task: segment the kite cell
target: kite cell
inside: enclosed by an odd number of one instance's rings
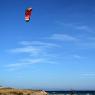
[[[25,21],[28,22],[30,21],[30,19],[32,12],[32,8],[27,8],[25,12]]]

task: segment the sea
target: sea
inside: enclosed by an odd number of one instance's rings
[[[49,94],[47,95],[95,95],[95,91],[45,91]]]

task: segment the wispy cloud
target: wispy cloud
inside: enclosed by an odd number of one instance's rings
[[[15,48],[8,51],[11,51],[9,52],[16,53],[31,53],[35,54],[41,51],[41,49],[31,46],[26,46],[24,47]]]
[[[87,41],[89,42],[84,41],[86,42],[77,43],[78,48],[83,49],[95,49],[95,42]]]
[[[20,47],[9,50],[10,52],[15,53],[28,53],[32,55],[43,54],[45,54],[46,51],[52,48],[57,48],[61,46],[58,45],[53,43],[49,43],[38,41],[22,41],[18,43],[21,43],[19,44],[23,46],[20,46]]]
[[[50,39],[62,41],[78,41],[78,39],[72,36],[65,34],[53,34],[50,38]]]
[[[34,59],[30,58],[32,59],[24,59],[20,60],[16,63],[9,64],[5,65],[6,68],[10,70],[15,70],[20,69],[23,68],[21,69],[28,67],[29,67],[34,64],[42,64],[46,63],[50,64],[54,64],[54,62],[50,60],[43,58],[38,58]]]
[[[25,66],[26,65],[27,66],[28,65],[40,63],[44,61],[44,59],[25,59],[21,60],[17,63],[12,64],[8,64],[7,67],[16,67]]]
[[[85,73],[81,74],[81,77],[87,77],[92,78],[90,77],[95,77],[95,73]]]
[[[13,53],[17,53],[20,54],[18,53],[23,54],[21,53],[27,54],[31,57],[44,57],[48,56],[48,57],[52,55],[55,56],[53,54],[47,53],[50,51],[54,49],[55,48],[60,48],[60,45],[59,44],[51,43],[44,42],[40,41],[20,41],[19,44],[22,45],[17,48],[10,49],[9,52]]]
[[[74,28],[80,30],[84,30],[85,32],[94,33],[94,32],[90,27],[86,26],[82,25],[84,26],[74,26]]]
[[[8,64],[5,66],[8,70],[13,70],[11,71],[21,69],[26,69],[24,68],[30,66],[34,64],[38,64],[44,61],[43,59],[29,59],[25,60],[26,59],[22,60],[21,60],[16,63]]]
[[[91,36],[93,37],[87,37],[87,40],[90,41],[95,42],[95,37]]]
[[[47,63],[51,64],[55,64],[56,62],[53,60],[54,56],[52,53],[48,53],[49,49],[50,51],[54,49],[54,48],[58,48],[59,46],[59,45],[52,43],[48,43],[40,41],[23,41],[19,42],[20,46],[17,48],[10,49],[9,52],[14,54],[17,53],[21,55],[22,56],[21,59],[15,60],[17,61],[11,64],[8,64],[6,67],[11,70],[14,70],[19,68],[23,68],[25,65],[25,67],[28,66],[35,64],[41,64],[45,63],[43,64]],[[28,55],[25,57],[24,55],[24,59],[22,55],[23,53]]]
[[[72,56],[77,59],[83,58],[79,55],[75,54]]]
[[[20,44],[23,45],[30,46],[34,46],[47,47],[49,48],[54,47],[59,47],[59,45],[53,43],[49,43],[40,41],[21,41]]]
[[[57,21],[56,23],[62,26],[69,27],[67,28],[72,28],[78,30],[82,30],[82,32],[84,32],[95,33],[93,29],[90,27],[86,25],[82,25],[73,23],[69,23],[59,22]]]

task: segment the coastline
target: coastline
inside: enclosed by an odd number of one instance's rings
[[[0,95],[48,95],[46,94],[48,93],[43,90],[37,90],[27,89],[23,89],[9,88],[2,88],[4,87],[0,88]]]

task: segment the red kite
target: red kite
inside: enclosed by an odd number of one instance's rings
[[[32,8],[27,8],[25,12],[25,21],[28,22],[29,22],[31,14],[32,14]]]

